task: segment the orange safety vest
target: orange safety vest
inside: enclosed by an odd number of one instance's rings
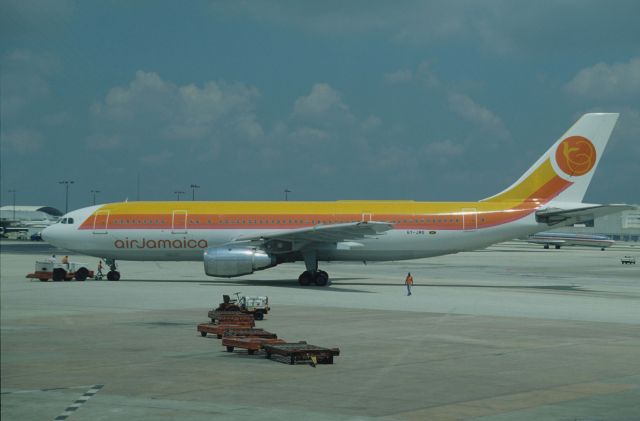
[[[412,276],[407,276],[405,283],[408,285],[413,285],[413,280]]]

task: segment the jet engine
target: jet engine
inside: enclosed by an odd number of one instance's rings
[[[250,248],[229,248],[221,247],[215,248],[213,247],[206,250],[204,256],[204,263],[205,273],[210,276],[219,277],[233,277],[251,274],[257,270],[262,270],[276,265],[276,258],[263,251]]]

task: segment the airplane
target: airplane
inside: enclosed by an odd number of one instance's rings
[[[559,249],[563,246],[580,246],[599,247],[603,251],[607,248],[613,245],[615,241],[604,235],[597,235],[581,234],[554,232],[543,232],[534,234],[528,236],[525,241],[535,244],[542,244],[546,250],[552,245],[557,249]]]
[[[43,238],[57,247],[104,259],[110,268],[107,279],[120,280],[116,260],[153,261],[203,261],[205,274],[215,277],[231,277],[247,275],[284,263],[303,261],[306,269],[298,278],[299,285],[325,286],[330,283],[328,273],[318,268],[318,261],[393,261],[431,257],[473,250],[556,227],[578,223],[633,208],[627,205],[582,203],[583,198],[618,118],[618,113],[592,113],[584,115],[559,139],[512,185],[493,196],[474,202],[369,201],[293,202],[215,202],[193,201],[123,202],[92,206],[67,213],[61,220],[43,231]]]

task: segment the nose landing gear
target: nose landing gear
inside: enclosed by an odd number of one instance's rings
[[[116,281],[120,280],[120,273],[117,269],[115,259],[105,259],[105,263],[108,265],[110,270],[107,274],[107,280],[114,281]]]

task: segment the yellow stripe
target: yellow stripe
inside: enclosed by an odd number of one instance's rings
[[[530,197],[535,192],[557,175],[552,166],[549,157],[548,159],[535,170],[525,179],[517,185],[498,195],[487,200],[487,202],[513,202],[522,201]]]
[[[169,214],[173,211],[186,211],[190,214],[280,214],[359,214],[365,213],[384,214],[398,214],[449,213],[460,212],[464,208],[475,208],[478,212],[498,211],[512,208],[523,202],[519,200],[498,202],[427,202],[405,201],[346,201],[324,202],[192,202],[185,201],[177,202],[132,202],[108,204],[99,209],[100,212],[108,211],[112,214],[124,215],[131,214]]]

